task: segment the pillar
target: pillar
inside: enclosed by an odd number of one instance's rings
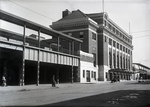
[[[111,51],[112,64],[111,66],[113,67],[111,67],[113,70],[114,66],[113,55],[113,41],[112,39]]]
[[[74,59],[73,61],[74,58],[72,56],[72,62],[71,75],[71,83],[73,83],[73,69]],[[72,41],[72,55],[74,55],[74,41]]]
[[[38,51],[38,55],[37,68],[37,81],[36,85],[38,86],[39,84],[39,79],[40,67],[40,28],[38,31],[38,49],[39,47]]]
[[[22,72],[20,78],[20,86],[24,86],[24,82],[25,70],[25,43],[26,41],[25,36],[26,24],[24,25],[23,34],[23,53],[22,66]]]
[[[120,60],[120,45],[119,43],[118,54],[119,58],[119,62],[118,65],[119,63],[118,68],[120,69],[121,68],[120,65],[121,61]]]

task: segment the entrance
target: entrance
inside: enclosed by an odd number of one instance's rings
[[[7,85],[19,85],[20,71],[21,73],[22,63],[22,51],[19,51],[10,49],[0,48],[0,85],[2,85],[2,76],[5,76]]]
[[[86,81],[89,82],[90,82],[90,71],[88,69],[86,72]]]

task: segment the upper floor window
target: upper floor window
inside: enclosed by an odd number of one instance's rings
[[[105,35],[105,41],[107,44],[107,37]]]
[[[113,41],[113,46],[116,47],[116,43],[117,42]]]
[[[117,49],[119,49],[119,43],[117,43]]]
[[[95,40],[96,40],[96,34],[92,32],[92,39]]]
[[[72,36],[72,33],[68,33],[69,36]]]
[[[109,45],[112,45],[112,39],[109,38]]]
[[[79,38],[83,39],[84,38],[84,34],[85,33],[81,32],[80,31]]]

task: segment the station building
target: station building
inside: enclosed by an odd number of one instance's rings
[[[150,68],[142,64],[138,63],[133,63],[132,66],[133,66],[134,78],[133,76],[134,80],[143,79],[145,80],[150,79]]]
[[[18,30],[22,29],[20,34],[16,31],[5,29],[1,26],[0,29],[0,86],[2,83],[2,77],[5,76],[7,83],[7,85],[17,85],[36,84],[37,86],[40,84],[51,83],[52,79],[52,76],[55,75],[57,83],[58,82],[69,82],[71,83],[80,81],[80,76],[79,67],[80,57],[79,53],[81,49],[81,45],[82,41],[74,37],[72,37],[60,32],[46,27],[30,21],[17,16],[7,12],[0,10],[0,21],[3,21],[16,26],[20,28]]]
[[[88,53],[93,55],[93,59],[92,63],[93,63],[92,69],[84,64],[80,66],[80,71],[83,75],[86,71],[86,80],[82,79],[86,82],[91,82],[92,77],[94,68],[96,81],[108,81],[113,79],[116,75],[120,77],[120,80],[131,80],[133,72],[132,71],[132,52],[133,48],[132,41],[132,36],[127,33],[120,27],[114,22],[110,19],[107,13],[100,13],[86,14],[79,10],[72,11],[72,12],[66,9],[66,10],[62,12],[62,17],[61,19],[57,21],[52,23],[52,25],[50,25],[51,28],[69,35],[70,37],[74,37],[78,39],[83,40],[81,48],[82,53],[83,52]],[[83,77],[84,79],[84,74]]]

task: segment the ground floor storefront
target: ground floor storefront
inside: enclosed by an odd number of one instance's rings
[[[109,77],[109,79],[110,81],[114,79],[123,80],[131,80],[132,79],[132,75],[133,73],[129,71],[125,70],[120,70],[122,69],[116,70],[113,69],[108,71]]]
[[[22,76],[24,76],[24,85],[33,84],[37,84],[37,78],[40,85],[41,84],[50,84],[52,81],[52,76],[55,75],[55,79],[57,83],[70,82],[77,82],[79,81],[79,77],[78,66],[66,65],[54,63],[39,62],[39,72],[36,71],[38,71],[38,63],[37,61],[25,60],[24,63],[24,74],[22,74],[23,62],[23,52],[21,51],[16,50],[12,49],[0,48],[0,85],[4,84],[3,83],[3,77],[5,77],[7,86],[14,85],[22,85]],[[38,74],[39,73],[39,76]]]

